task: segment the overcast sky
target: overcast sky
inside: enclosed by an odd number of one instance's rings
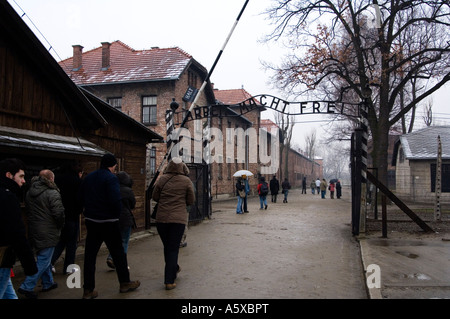
[[[72,45],[79,44],[87,51],[101,46],[101,42],[120,40],[134,49],[140,50],[155,47],[179,47],[188,53],[209,71],[246,0],[167,0],[163,1],[141,0],[7,0],[21,16],[25,12],[24,20],[47,48],[58,61],[72,56],[73,50]],[[262,68],[261,61],[279,62],[283,52],[281,46],[264,44],[260,40],[274,28],[262,13],[270,4],[271,0],[250,0],[211,78],[217,89],[237,89],[243,87],[252,95],[269,94],[282,98],[286,98],[285,94],[276,90],[269,82],[270,74]],[[304,135],[315,129],[320,133],[326,119],[322,116],[305,115],[296,118],[295,139],[296,143],[303,147],[304,143]],[[450,89],[448,85],[434,99],[434,112],[450,113],[447,109],[450,94],[442,94]],[[262,117],[274,119],[269,110]],[[31,25],[28,17],[32,20],[37,29]],[[450,115],[447,115],[447,124],[450,124]]]

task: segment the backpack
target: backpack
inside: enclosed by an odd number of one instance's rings
[[[262,195],[263,196],[268,194],[268,186],[266,182],[264,182],[261,184],[260,191],[260,195]]]

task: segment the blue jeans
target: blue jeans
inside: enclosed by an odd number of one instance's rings
[[[239,196],[236,197],[238,197],[238,201],[236,211],[236,213],[240,214],[244,213],[242,211],[243,198]]]
[[[10,274],[11,276],[11,269],[9,268],[0,268],[0,299],[18,299],[11,281]]]
[[[267,206],[266,195],[261,196],[261,195],[259,196],[260,200],[260,207],[261,209],[264,208],[263,205]]]
[[[27,276],[24,281],[21,285],[20,288],[27,291],[33,291],[36,286],[39,279],[43,280],[42,281],[42,288],[47,289],[51,287],[54,283],[51,268],[52,268],[51,261],[55,247],[48,247],[50,248],[45,248],[41,250],[37,253],[36,259],[37,259],[36,263],[38,270],[36,274],[31,276]]]

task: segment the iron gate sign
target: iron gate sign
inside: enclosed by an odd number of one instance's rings
[[[271,95],[261,94],[249,98],[239,103],[232,105],[225,105],[219,104],[207,106],[200,106],[193,108],[192,112],[187,115],[187,121],[212,117],[220,117],[231,116],[226,114],[226,107],[232,107],[238,114],[235,116],[240,116],[259,108],[268,108],[281,113],[288,115],[324,114],[325,115],[340,114],[350,116],[359,116],[359,109],[357,111],[358,114],[355,115],[355,106],[361,105],[358,103],[347,103],[336,101],[312,101],[290,102]]]

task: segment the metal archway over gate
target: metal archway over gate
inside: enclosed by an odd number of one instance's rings
[[[358,104],[335,101],[317,101],[289,102],[270,95],[256,95],[242,102],[232,105],[215,104],[215,105],[191,107],[188,111],[184,110],[177,112],[178,104],[174,101],[171,105],[171,110],[166,110],[167,143],[168,149],[163,162],[172,156],[171,152],[175,145],[179,142],[178,138],[172,139],[177,135],[173,133],[177,124],[181,130],[187,122],[195,120],[209,119],[216,117],[241,116],[258,108],[269,108],[280,113],[293,116],[311,114],[317,114],[328,115],[339,114],[361,119],[361,129],[355,131],[358,141],[352,136],[351,162],[352,166],[352,233],[357,236],[360,230],[365,228],[365,204],[361,202],[365,196],[366,191],[367,151],[367,107],[364,102]],[[186,163],[190,170],[190,177],[194,185],[196,196],[196,203],[190,207],[189,222],[200,221],[211,216],[211,210],[210,164],[203,163]],[[234,112],[233,116],[223,110],[228,107],[233,107]],[[148,190],[152,189],[158,174],[155,174],[154,179],[150,184]],[[196,99],[196,94],[190,99]],[[181,115],[182,121],[178,120]]]

